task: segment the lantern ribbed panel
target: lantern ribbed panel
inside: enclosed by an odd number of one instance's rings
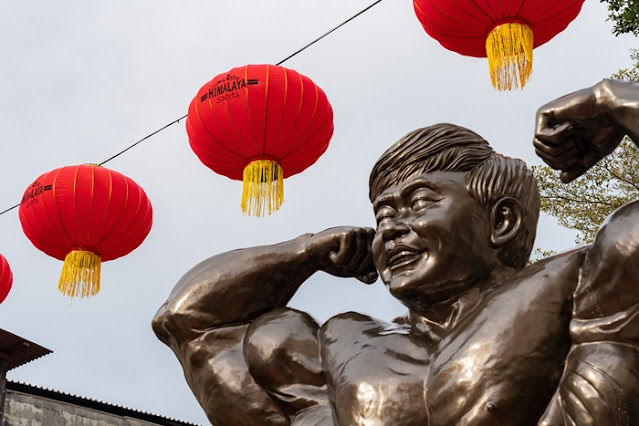
[[[36,248],[53,257],[65,261],[58,288],[67,295],[84,297],[95,294],[99,289],[100,262],[112,260],[128,254],[140,245],[149,233],[152,225],[152,210],[150,202],[141,187],[131,179],[117,172],[94,165],[80,165],[65,167],[43,174],[25,191],[19,210],[19,217],[24,233]]]
[[[191,147],[200,160],[215,172],[236,180],[242,180],[245,167],[254,160],[271,160],[280,165],[286,178],[301,172],[313,164],[326,151],[333,132],[333,112],[325,93],[308,78],[290,69],[273,65],[247,65],[219,75],[203,86],[190,104],[186,124],[186,128]]]
[[[6,298],[8,294],[11,289],[13,280],[13,275],[8,263],[5,257],[0,253],[0,303],[2,303]]]
[[[463,55],[488,58],[490,76],[493,87],[499,90],[508,90],[524,87],[532,71],[532,50],[547,42],[564,29],[579,13],[584,0],[487,0],[483,1],[471,0],[414,0],[414,8],[418,18],[426,32],[444,47]]]
[[[152,210],[150,202],[141,187],[128,177],[107,168],[91,165],[78,165],[65,167],[43,174],[26,190],[19,211],[19,218],[26,236],[39,249],[49,255],[62,261],[71,250],[84,250],[91,251],[101,256],[102,261],[112,260],[127,254],[139,246],[148,234],[152,224]]]
[[[517,1],[495,0],[478,1],[474,0],[413,0],[415,12],[425,31],[445,48],[467,56],[486,57],[485,41],[488,34],[498,24],[506,22],[517,22],[529,25],[534,35],[534,48],[543,45],[567,27],[569,23],[577,17],[584,0],[521,0]]]

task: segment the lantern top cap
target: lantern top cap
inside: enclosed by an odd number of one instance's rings
[[[505,24],[517,24],[524,25],[530,27],[531,27],[531,25],[527,20],[517,17],[506,17],[500,19],[493,22],[489,28],[488,33],[492,32],[493,31],[498,27]]]

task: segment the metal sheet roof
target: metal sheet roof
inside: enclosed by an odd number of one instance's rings
[[[22,383],[7,381],[7,390],[46,398],[69,404],[88,408],[124,417],[130,417],[165,426],[199,426],[195,424],[128,408],[87,398]]]
[[[3,329],[0,329],[0,360],[4,360],[8,361],[8,370],[15,368],[48,354],[53,352],[52,351],[37,344],[21,337],[13,334]]]

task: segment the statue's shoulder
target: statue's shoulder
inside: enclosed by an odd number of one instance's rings
[[[616,210],[605,220],[595,238],[593,245],[593,251],[611,251],[617,260],[630,260],[636,265],[636,260],[639,255],[639,199],[622,206]]]
[[[569,250],[537,261],[531,264],[515,274],[510,281],[510,287],[525,285],[545,287],[558,287],[571,293],[574,291],[578,283],[580,271],[582,267],[586,256],[592,246],[588,245]]]
[[[548,257],[538,260],[524,268],[523,270],[535,269],[541,267],[547,267],[544,265],[550,265],[554,268],[562,268],[573,266],[576,264],[580,265],[583,261],[583,259],[589,249],[590,249],[591,245],[584,245],[582,246],[576,247]]]
[[[480,302],[467,314],[462,322],[448,338],[450,340],[459,338],[464,339],[468,336],[484,336],[488,340],[490,336],[516,328],[520,330],[520,335],[530,331],[542,329],[550,333],[568,328],[574,293],[579,286],[581,269],[588,247],[583,247],[540,260],[508,277],[485,292]],[[502,340],[498,342],[493,339],[494,345],[516,345],[518,341]],[[535,324],[534,329],[529,326]]]

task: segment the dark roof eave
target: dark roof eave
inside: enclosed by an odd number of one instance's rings
[[[192,423],[176,420],[153,414],[146,413],[131,409],[86,398],[60,392],[22,383],[7,381],[6,386],[7,390],[50,399],[111,414],[123,417],[130,417],[166,426],[199,426]]]
[[[43,356],[52,353],[52,351],[37,344],[0,328],[0,360],[4,360],[8,362],[8,370],[18,367]]]

